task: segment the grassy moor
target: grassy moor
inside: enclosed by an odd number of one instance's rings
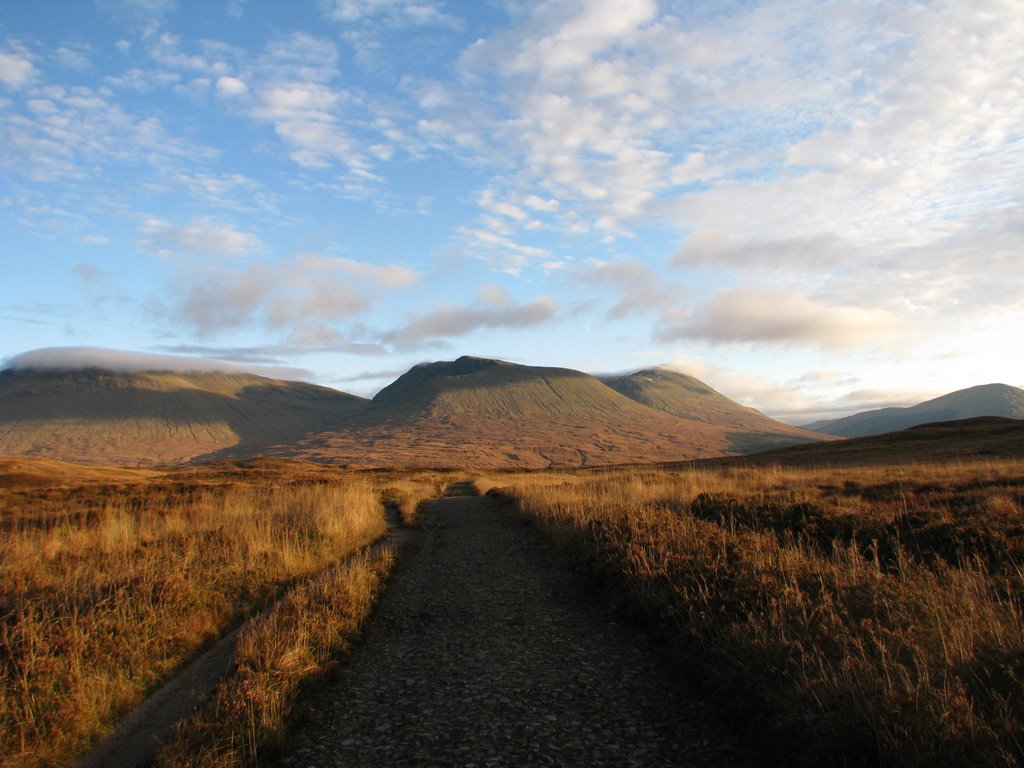
[[[1021,597],[1024,592],[1024,458],[821,468],[729,466],[647,467],[556,473],[490,475],[476,480],[479,491],[503,493],[564,548],[628,614],[654,630],[669,649],[676,663],[778,765],[1016,765],[1024,761],[1024,634]]]
[[[0,763],[15,766],[68,764],[117,719],[212,641],[271,603],[289,587],[319,573],[318,581],[291,594],[288,600],[243,633],[240,670],[263,664],[291,669],[292,685],[336,647],[365,612],[390,559],[383,554],[341,566],[334,565],[386,532],[383,501],[393,501],[411,515],[420,499],[437,494],[438,479],[433,476],[354,475],[323,466],[280,460],[259,460],[167,470],[84,467],[32,459],[11,459],[0,462],[0,586]],[[258,718],[282,717],[288,696],[280,693],[280,699],[263,707]],[[308,612],[303,626],[291,619]],[[322,624],[333,610],[337,620]],[[248,743],[260,740],[248,730]]]
[[[331,397],[322,411],[280,397],[323,400],[324,393],[268,386],[281,407],[305,414],[289,428],[284,413],[272,410],[253,440],[213,452],[223,457],[178,466],[86,466],[41,457],[0,457],[0,762],[7,766],[71,765],[149,694],[239,626],[232,670],[191,716],[182,721],[155,760],[161,766],[259,766],[288,746],[306,691],[350,652],[397,559],[400,541],[433,541],[439,526],[425,503],[457,481],[506,500],[506,507],[555,543],[632,628],[652,635],[686,685],[768,764],[891,766],[1024,764],[1024,421],[992,416],[930,424],[870,438],[806,440],[806,434],[741,407],[691,378],[656,369],[603,380],[569,369],[523,367],[479,358],[417,366],[370,401]],[[236,387],[241,380],[152,376],[177,401],[202,380],[209,403],[213,386]],[[110,427],[123,392],[107,377],[94,404]],[[70,443],[103,444],[106,433],[70,427]],[[206,417],[171,417],[159,428],[191,430]],[[252,452],[272,438],[286,440],[245,458],[223,458],[224,451]],[[149,440],[141,421],[116,433]],[[72,405],[88,402],[79,382],[70,384]],[[800,443],[752,454],[746,451],[782,443]],[[390,526],[407,526],[381,546]],[[221,395],[250,402],[243,389]],[[143,379],[125,383],[130,400]]]
[[[323,387],[244,374],[119,373],[97,370],[0,370],[0,452],[88,463],[144,466],[264,456],[278,456],[363,467],[536,468],[677,460],[743,453],[779,446],[833,439],[828,436],[787,425],[731,401],[694,379],[658,369],[606,380],[571,369],[522,365],[465,355],[454,361],[418,364],[368,400]]]
[[[237,373],[116,372],[98,369],[67,370],[2,370],[0,379],[0,454],[27,455],[85,463],[139,465],[177,464],[216,456],[232,448],[235,456],[256,456],[275,446],[337,424],[365,405],[365,400],[328,388]]]
[[[0,768],[421,768],[1024,768],[1024,0],[0,0]]]

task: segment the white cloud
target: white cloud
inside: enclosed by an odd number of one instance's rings
[[[884,311],[845,306],[832,306],[792,291],[747,287],[734,289],[721,294],[708,304],[682,317],[674,317],[672,313],[665,314],[657,333],[660,340],[697,339],[714,342],[764,342],[780,344],[821,345],[840,348],[865,345],[888,346],[905,340],[895,335],[906,330],[899,319]]]
[[[496,286],[485,286],[479,293],[473,304],[467,307],[444,304],[433,311],[414,318],[404,326],[386,333],[383,338],[397,348],[405,350],[433,346],[441,346],[446,338],[464,336],[482,329],[518,329],[536,326],[547,322],[554,318],[558,310],[558,303],[552,297],[542,296],[523,304],[516,304],[504,290]]]
[[[436,0],[418,0],[411,2],[407,0],[321,0],[321,6],[330,19],[334,21],[349,24],[379,19],[392,25],[405,26],[461,26],[456,18],[442,10],[443,3]]]
[[[514,24],[474,43],[461,56],[461,84],[419,83],[421,136],[433,146],[487,158],[519,170],[485,184],[479,225],[465,228],[513,246],[528,242],[536,223],[517,214],[534,209],[525,201],[558,200],[561,231],[618,236],[654,221],[667,229],[720,238],[714,249],[685,245],[690,262],[738,267],[745,261],[816,284],[840,263],[848,270],[894,248],[929,245],[940,225],[1022,199],[1013,169],[1024,167],[1024,145],[1017,139],[1024,116],[1018,77],[1024,69],[1024,17],[1002,0],[951,0],[940,5],[896,6],[889,3],[821,3],[774,0],[756,4],[682,4],[614,3],[555,1],[511,6]]]
[[[186,224],[176,225],[158,218],[149,218],[139,227],[139,242],[142,249],[164,256],[183,251],[188,253],[233,256],[255,254],[263,251],[267,248],[257,235],[238,230],[231,225],[218,222],[211,219],[195,219]]]
[[[253,64],[254,72],[262,82],[273,83],[286,82],[326,84],[337,78],[340,73],[338,69],[338,52],[336,44],[329,38],[316,36],[303,32],[297,32],[277,38],[269,43],[265,51]]]
[[[17,54],[0,52],[0,82],[10,88],[17,89],[27,84],[32,79],[36,72],[35,68],[27,54]]]
[[[354,169],[364,169],[369,165],[362,149],[341,123],[339,114],[347,99],[345,94],[320,83],[300,82],[290,82],[274,85],[260,91],[250,114],[256,119],[271,122],[282,141],[291,148],[290,156],[299,165],[309,168],[324,169],[339,161]]]
[[[617,261],[613,262],[599,262],[579,268],[572,273],[572,278],[579,283],[597,286],[608,286],[619,295],[617,300],[605,314],[609,319],[622,319],[633,315],[663,311],[680,302],[685,293],[684,287],[665,278],[643,263],[635,261]]]
[[[460,235],[464,238],[467,252],[473,256],[493,263],[503,272],[514,275],[534,263],[550,261],[551,254],[546,248],[521,243],[511,236],[504,223],[483,219],[481,227],[465,227],[460,230]]]
[[[78,42],[66,43],[55,50],[53,54],[54,58],[60,66],[80,72],[85,72],[92,66],[91,57],[93,51],[90,45]]]
[[[559,201],[551,198],[543,198],[535,194],[531,194],[526,196],[523,202],[525,206],[535,211],[547,213],[553,213],[559,209]]]
[[[344,185],[360,197],[379,180],[371,171],[375,161],[391,159],[404,136],[386,120],[368,121],[363,95],[339,85],[338,50],[334,41],[298,32],[273,40],[263,53],[253,58],[234,51],[229,52],[236,60],[233,73],[219,73],[214,81],[226,107],[239,110],[253,119],[270,125],[294,162],[308,170],[326,170],[342,165],[350,174]],[[188,66],[191,60],[185,56],[176,66]],[[193,62],[198,67],[207,62],[207,58]]]
[[[728,238],[715,231],[698,230],[688,237],[684,247],[676,256],[676,263],[682,265],[734,270],[748,274],[753,270],[766,273],[799,270],[804,272],[832,268],[847,263],[857,252],[853,245],[830,233],[815,234],[774,240],[760,240],[738,241],[734,238]]]
[[[703,152],[690,152],[685,158],[670,169],[670,180],[672,184],[682,186],[712,179],[725,173],[726,169],[721,167],[716,167],[709,163],[707,155]]]
[[[235,77],[224,75],[217,80],[216,86],[219,93],[229,97],[233,97],[245,95],[249,89],[244,81]]]
[[[419,273],[407,267],[393,264],[377,264],[318,254],[305,254],[297,257],[296,262],[310,271],[326,274],[336,273],[345,274],[366,281],[372,285],[390,288],[401,288],[413,286],[419,280]]]
[[[176,8],[177,4],[176,0],[95,0],[98,6],[111,13],[136,14],[149,17],[160,17],[170,12]]]
[[[172,133],[156,118],[133,115],[114,102],[109,89],[52,85],[33,89],[26,102],[27,114],[12,110],[0,110],[0,163],[33,180],[46,182],[93,179],[100,169],[106,169],[115,164],[136,164],[160,172],[182,164],[182,160],[200,162],[210,157],[210,151]]]
[[[266,376],[301,373],[295,369],[198,357],[148,353],[91,347],[54,347],[34,350],[16,355],[5,362],[4,369],[57,370],[71,370],[89,368],[97,368],[116,372],[131,373],[156,371],[160,372],[193,373],[219,372],[236,373],[248,372]]]
[[[194,199],[201,202],[205,206],[214,206],[237,211],[258,211],[277,214],[279,206],[279,196],[254,179],[239,173],[212,173],[184,168],[175,173],[167,181],[187,189]]]
[[[199,54],[189,54],[180,50],[181,37],[167,32],[163,32],[153,38],[150,44],[149,53],[153,60],[164,67],[174,69],[182,69],[197,73],[207,72],[211,65],[207,57]]]
[[[194,330],[199,336],[210,337],[229,330],[263,328],[284,334],[295,347],[320,349],[331,339],[335,350],[343,337],[334,325],[369,309],[372,298],[383,291],[400,289],[412,285],[418,277],[417,273],[399,265],[377,265],[317,254],[305,254],[274,262],[256,262],[234,267],[185,264],[173,289],[174,297],[167,313],[174,321]],[[344,337],[345,348],[357,349],[358,345]]]
[[[107,83],[116,87],[132,90],[141,93],[148,93],[157,89],[175,87],[182,81],[182,77],[178,73],[164,70],[144,69],[134,67],[126,70],[118,76],[109,76],[105,78]]]

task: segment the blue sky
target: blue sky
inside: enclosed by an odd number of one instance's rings
[[[657,2],[653,0],[447,1],[435,0],[208,0],[7,0],[0,22],[0,362],[36,349],[88,347],[209,358],[368,395],[418,362],[472,354],[604,373],[666,363],[696,375],[735,399],[789,421],[921,399],[977,383],[1024,381],[1024,16],[1016,0],[928,2]]]

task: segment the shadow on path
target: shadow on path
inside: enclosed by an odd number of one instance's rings
[[[645,644],[627,632],[573,580],[565,565],[524,523],[493,499],[474,496],[469,484],[456,484],[422,511],[422,528],[406,547],[357,653],[334,682],[311,695],[308,718],[292,739],[293,751],[281,757],[280,765],[359,766],[477,765],[484,766],[628,766],[737,765],[736,754],[701,723],[695,703],[681,699]]]

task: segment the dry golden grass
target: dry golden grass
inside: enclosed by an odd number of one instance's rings
[[[746,725],[772,757],[792,765],[1015,765],[1024,762],[1024,626],[1021,602],[1024,585],[1024,461],[1010,460],[822,470],[768,468],[658,468],[480,477],[478,491],[501,488],[582,560],[605,587],[667,640],[679,661],[735,721]]]
[[[414,525],[417,520],[417,514],[421,505],[426,501],[442,495],[451,478],[450,473],[422,471],[409,471],[389,479],[382,483],[382,492],[385,502],[394,504],[399,512],[403,525]]]
[[[302,685],[324,674],[339,655],[347,652],[353,638],[371,609],[382,583],[394,562],[394,551],[386,549],[377,554],[358,557],[296,587],[266,614],[249,623],[239,636],[235,672],[218,686],[213,701],[179,726],[173,740],[157,755],[156,766],[173,767],[231,768],[257,765],[259,758],[281,744]]]
[[[231,465],[135,478],[86,478],[77,484],[63,476],[57,486],[21,479],[3,484],[3,537],[0,541],[0,763],[15,766],[67,764],[163,679],[242,618],[263,607],[294,581],[318,572],[385,532],[380,494],[370,480],[324,468],[279,463],[269,470]]]

